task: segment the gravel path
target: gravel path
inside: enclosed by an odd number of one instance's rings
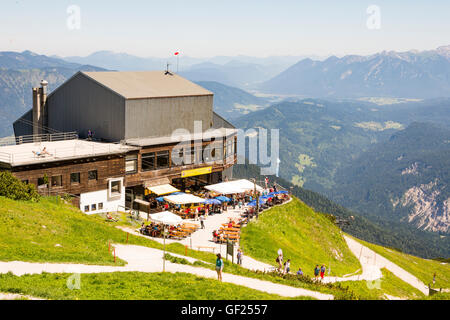
[[[16,275],[20,276],[26,274],[41,274],[42,272],[53,273],[80,273],[78,274],[93,273],[126,272],[162,272],[163,268],[163,252],[160,250],[140,246],[124,245],[114,245],[116,249],[116,255],[129,263],[125,267],[102,266],[96,266],[72,264],[61,264],[14,262],[0,262],[0,273],[6,273],[11,272]],[[288,297],[307,296],[322,300],[330,300],[334,298],[332,295],[319,293],[314,291],[277,284],[271,282],[224,273],[223,276],[223,281],[265,292],[273,294],[277,294],[283,297]],[[189,273],[208,278],[216,279],[217,275],[215,271],[209,269],[171,263],[166,261],[166,272],[174,273],[179,272]],[[190,258],[193,263],[194,259]]]

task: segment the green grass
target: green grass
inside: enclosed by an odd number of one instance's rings
[[[87,216],[77,209],[56,198],[44,198],[38,203],[9,200],[0,196],[0,261],[52,262],[65,263],[76,263],[106,265],[114,265],[114,259],[108,248],[108,242],[117,243],[126,243],[127,239],[126,233],[114,227],[115,223],[107,222],[99,216]],[[129,234],[129,244],[141,245],[150,247],[163,248],[159,243]],[[117,259],[117,265],[125,265],[124,261]]]
[[[385,294],[404,299],[422,299],[425,297],[423,293],[397,277],[386,269],[382,269],[382,273],[383,277],[378,281],[350,281],[342,282],[342,285],[347,286],[359,295],[360,299],[367,300],[379,300],[386,299]]]
[[[339,230],[325,215],[316,212],[294,197],[291,202],[282,206],[275,207],[261,214],[258,220],[251,223],[242,230],[241,245],[245,254],[259,260],[275,266],[278,248],[283,250],[284,260],[291,259],[291,271],[297,271],[300,266],[305,274],[312,276],[315,265],[325,264],[329,269],[331,265],[331,275],[341,276],[352,273],[361,268],[360,263],[349,249]]]
[[[402,253],[393,249],[389,249],[378,245],[373,244],[354,238],[356,240],[368,247],[412,274],[422,281],[426,285],[432,283],[433,279],[433,274],[436,273],[436,284],[432,287],[439,288],[450,288],[450,264],[432,260],[428,260]]]
[[[35,297],[54,300],[212,300],[277,300],[286,298],[237,285],[226,283],[221,283],[215,280],[184,273],[159,273],[118,272],[114,273],[92,274],[80,274],[80,290],[70,290],[67,285],[70,274],[51,274],[45,273],[41,275],[26,275],[19,277],[9,274],[0,275],[0,292],[29,295]],[[307,297],[298,297],[297,299],[311,299]]]

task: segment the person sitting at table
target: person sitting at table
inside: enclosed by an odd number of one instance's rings
[[[213,234],[213,242],[217,243],[219,238],[219,235],[216,229],[215,231],[214,229]]]

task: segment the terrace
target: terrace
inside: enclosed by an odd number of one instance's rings
[[[91,141],[79,140],[72,136],[66,136],[70,138],[66,141],[61,135],[61,140],[57,141],[51,140],[54,136],[49,139],[38,139],[33,142],[32,140],[27,143],[12,145],[5,145],[0,147],[0,162],[8,165],[12,167],[16,166],[36,164],[81,158],[114,154],[125,153],[132,150],[136,150],[136,148],[120,144],[95,142]]]

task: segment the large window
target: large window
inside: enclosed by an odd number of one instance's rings
[[[155,170],[156,156],[154,152],[152,153],[150,153],[142,154],[142,163],[141,168],[142,166],[142,171],[146,171]]]
[[[223,160],[223,152],[222,143],[215,142],[208,145],[204,147],[203,156],[204,160],[206,163],[215,162],[219,162]]]
[[[71,185],[72,184],[79,184],[81,181],[80,177],[80,173],[71,173],[70,178]]]
[[[88,172],[88,180],[91,181],[97,181],[98,179],[98,172],[97,170],[93,170]]]
[[[172,150],[171,163],[172,161],[172,167],[176,166],[180,166],[183,165],[184,155],[184,151],[182,147],[175,149]]]
[[[130,156],[126,156],[125,165],[127,175],[128,174],[130,174],[137,173],[138,163],[138,156],[136,155],[128,155]]]
[[[113,180],[109,181],[109,197],[112,198],[120,197],[122,193],[123,185],[123,180],[121,179],[115,179],[117,180]]]
[[[168,150],[166,151],[162,151],[157,153],[157,169],[164,169],[169,167],[169,152]]]
[[[61,187],[62,185],[62,175],[58,175],[60,176],[53,176],[51,179],[51,186],[54,187]]]

